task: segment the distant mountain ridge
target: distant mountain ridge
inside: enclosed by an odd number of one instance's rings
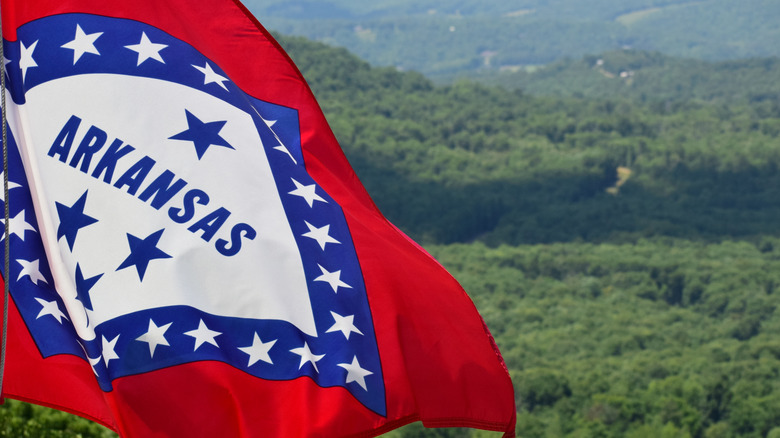
[[[502,86],[509,89],[520,89],[531,94],[564,97],[607,98],[623,98],[643,102],[680,102],[694,100],[727,103],[758,101],[771,99],[780,101],[780,65],[780,58],[758,58],[713,62],[672,57],[658,53],[633,50],[619,50],[597,55],[589,55],[577,60],[562,60],[540,68],[527,70],[523,69],[485,70],[475,73],[470,77],[483,83]]]
[[[527,0],[513,1],[441,0],[433,1],[384,0],[372,2],[352,0],[332,0],[324,2],[289,0],[245,0],[246,5],[267,27],[285,34],[306,36],[311,39],[346,48],[374,65],[393,66],[405,70],[417,70],[431,77],[497,69],[504,67],[548,64],[568,57],[576,59],[589,55],[624,48],[659,52],[673,56],[706,60],[728,60],[758,57],[780,56],[780,3],[775,0],[595,0]]]

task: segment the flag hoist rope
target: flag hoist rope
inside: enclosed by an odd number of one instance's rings
[[[8,169],[7,122],[6,103],[6,92],[4,42],[2,28],[2,10],[0,7],[0,102],[2,117],[2,142],[3,158],[4,222],[4,258],[5,262],[4,267],[4,291],[2,325],[2,338],[0,345],[0,400],[2,397],[3,381],[5,366],[9,305],[9,285],[8,281],[10,266],[10,223]]]

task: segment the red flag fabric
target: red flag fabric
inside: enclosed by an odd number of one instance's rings
[[[217,0],[195,4],[179,0],[1,0],[8,87],[11,269],[3,275],[12,287],[3,396],[62,409],[102,423],[125,436],[374,436],[419,419],[427,427],[472,427],[514,434],[515,409],[512,385],[499,352],[470,299],[438,263],[381,215],[350,167],[304,79],[283,50],[238,1]]]

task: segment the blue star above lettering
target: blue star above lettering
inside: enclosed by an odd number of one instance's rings
[[[210,146],[220,146],[232,149],[236,149],[218,134],[227,122],[227,121],[204,122],[199,119],[189,111],[185,110],[188,125],[188,129],[170,137],[170,139],[188,141],[193,142],[199,161],[203,156]]]
[[[76,274],[75,284],[77,293],[77,298],[87,310],[93,310],[89,292],[92,288],[102,276],[102,274],[89,278],[84,278],[80,265],[77,263],[75,275]]]
[[[70,208],[58,202],[55,202],[58,215],[60,220],[60,224],[57,230],[57,239],[65,237],[69,247],[72,251],[78,231],[82,228],[98,222],[98,220],[84,213],[84,210],[88,191],[85,191],[77,201]]]
[[[73,64],[75,65],[78,60],[86,53],[100,55],[100,54],[94,45],[95,41],[104,33],[100,32],[90,34],[86,34],[77,23],[74,40],[62,45],[61,48],[70,49],[74,51],[74,57]]]
[[[128,233],[127,234],[128,241],[131,253],[122,263],[116,271],[132,266],[136,267],[140,280],[142,281],[150,261],[156,259],[163,259],[173,257],[156,247],[165,229],[161,229],[145,238],[141,239]]]

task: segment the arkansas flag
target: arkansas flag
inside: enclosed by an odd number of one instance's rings
[[[8,124],[9,192],[10,271],[2,273],[11,290],[4,396],[75,412],[131,437],[300,436],[374,436],[418,419],[430,427],[472,427],[514,434],[515,409],[512,385],[500,355],[473,304],[460,287],[430,256],[390,224],[378,211],[353,173],[304,79],[282,49],[237,0],[2,0]]]

